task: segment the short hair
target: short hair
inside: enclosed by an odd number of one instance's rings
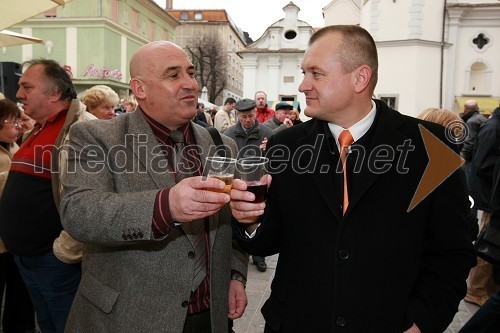
[[[417,118],[423,120],[439,124],[443,126],[452,130],[455,138],[459,138],[463,133],[465,124],[458,114],[452,111],[447,109],[431,108],[427,108],[418,115]]]
[[[297,121],[299,118],[300,120],[300,115],[298,111],[294,109],[293,109],[289,112],[292,113],[296,116]]]
[[[13,117],[17,119],[21,117],[21,112],[19,108],[16,103],[10,100],[6,99],[0,99],[0,128],[1,130],[4,126],[4,120],[6,120]]]
[[[230,97],[226,99],[224,103],[224,105],[229,104],[237,103],[236,102],[236,100],[234,98]]]
[[[256,99],[256,95],[259,93],[261,93],[265,95],[267,101],[267,94],[263,91],[257,91],[254,95],[254,99]]]
[[[87,105],[87,109],[99,107],[97,106],[101,105],[105,101],[109,101],[115,105],[119,103],[119,96],[114,90],[107,86],[103,85],[96,85],[86,90],[83,95],[81,99],[83,104]]]
[[[46,87],[44,93],[47,94],[55,92],[57,93],[61,93],[61,97],[60,100],[65,101],[69,101],[73,99],[77,98],[77,94],[76,89],[67,70],[61,66],[58,62],[50,59],[35,59],[24,62],[21,67],[27,69],[33,66],[38,65],[43,66],[43,72],[50,82],[50,86]]]
[[[370,85],[371,90],[373,93],[378,80],[378,55],[375,42],[369,32],[360,26],[354,25],[331,25],[320,29],[313,34],[309,41],[309,46],[321,38],[323,38],[333,34],[340,34],[342,38],[342,44],[338,49],[338,54],[335,55],[342,65],[346,73],[350,73],[361,65],[368,65],[372,71],[372,75]]]
[[[138,104],[137,99],[136,101],[135,95],[131,94],[125,100],[124,98],[123,104],[131,104],[133,106],[134,110],[137,108]]]

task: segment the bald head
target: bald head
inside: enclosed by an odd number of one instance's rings
[[[467,100],[464,104],[464,114],[468,114],[467,113],[472,111],[480,109],[478,107],[478,106],[477,102],[474,100]]]
[[[150,69],[152,63],[157,60],[159,54],[163,52],[169,52],[176,51],[180,52],[185,53],[179,46],[171,42],[167,41],[154,41],[143,46],[139,48],[136,52],[132,57],[130,63],[130,72],[131,78],[141,77],[148,73],[148,69]]]
[[[196,107],[199,90],[195,77],[195,68],[183,49],[175,44],[167,41],[156,41],[145,45],[138,49],[131,59],[130,66],[130,72],[131,76],[130,87],[135,96],[142,111],[146,113],[154,119],[171,129],[175,129],[189,122],[196,113]]]

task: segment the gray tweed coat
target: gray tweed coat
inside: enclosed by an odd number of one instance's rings
[[[140,112],[122,115],[110,121],[91,121],[74,125],[71,129],[68,168],[62,180],[63,190],[60,210],[63,226],[76,239],[84,243],[82,266],[83,276],[72,306],[65,332],[181,332],[187,312],[186,302],[189,298],[195,261],[189,255],[194,249],[192,241],[180,226],[161,239],[153,239],[151,224],[155,197],[159,189],[174,186],[175,182],[171,174],[155,167],[165,161],[152,131]],[[211,302],[212,332],[227,332],[228,293],[231,269],[237,270],[246,276],[248,256],[232,242],[231,219],[230,209],[227,205],[209,219],[211,250]],[[196,142],[201,148],[201,158],[203,162],[213,144],[209,133],[200,126],[192,124]],[[236,156],[236,144],[230,139],[223,136],[223,142],[231,148],[232,154]]]

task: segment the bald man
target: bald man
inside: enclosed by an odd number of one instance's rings
[[[66,328],[67,332],[228,332],[228,319],[240,318],[247,304],[244,288],[248,256],[233,245],[230,223],[229,195],[217,191],[224,188],[225,183],[216,179],[202,177],[202,163],[209,154],[213,154],[213,142],[209,132],[191,121],[196,113],[198,90],[194,66],[181,48],[171,42],[159,41],[142,46],[133,56],[130,65],[130,87],[139,104],[137,111],[117,117],[107,122],[95,122],[72,129],[69,169],[76,172],[65,175],[61,213],[64,226],[70,234],[84,243],[83,277],[72,307]],[[234,141],[224,136],[222,138],[229,154],[236,156],[237,149]],[[183,145],[182,156],[174,156]]]

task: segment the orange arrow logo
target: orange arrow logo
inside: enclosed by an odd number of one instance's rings
[[[409,212],[414,208],[464,163],[463,159],[422,125],[420,123],[419,128],[422,136],[429,161],[411,202],[407,212]]]

